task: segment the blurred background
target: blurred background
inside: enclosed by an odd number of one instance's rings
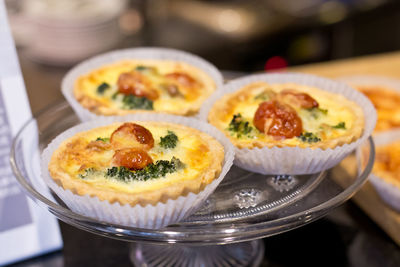
[[[289,1],[267,0],[94,0],[6,0],[10,21],[20,54],[33,61],[46,65],[71,66],[84,59],[102,52],[119,48],[143,46],[159,46],[176,48],[192,52],[209,60],[223,70],[251,71],[303,64],[391,51],[400,49],[400,1],[390,0],[296,0]]]

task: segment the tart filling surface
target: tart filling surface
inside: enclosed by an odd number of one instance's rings
[[[97,196],[101,200],[123,204],[140,205],[154,204],[187,195],[189,192],[197,193],[219,176],[224,158],[224,150],[222,145],[212,137],[195,129],[177,124],[160,122],[140,122],[116,123],[79,133],[64,141],[52,155],[49,165],[50,174],[57,184],[79,195]]]
[[[208,116],[209,122],[224,132],[236,147],[242,148],[295,146],[326,149],[353,142],[361,136],[364,128],[364,117],[362,109],[355,103],[340,95],[303,85],[289,83],[281,84],[270,84],[263,82],[254,82],[233,93],[226,95],[214,104]]]
[[[180,115],[191,115],[197,112],[203,102],[216,88],[216,84],[208,74],[198,68],[183,62],[164,60],[127,60],[104,66],[78,78],[75,83],[74,88],[74,95],[78,102],[85,108],[99,115],[122,115],[139,112],[165,112]]]

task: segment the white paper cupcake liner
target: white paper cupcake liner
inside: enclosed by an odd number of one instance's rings
[[[202,70],[210,76],[215,81],[216,88],[220,88],[223,83],[223,77],[219,70],[213,65],[200,57],[190,53],[178,50],[166,48],[137,48],[118,50],[99,55],[84,61],[70,70],[63,79],[61,84],[62,92],[64,96],[75,112],[82,121],[92,120],[101,117],[105,117],[91,112],[79,103],[74,96],[73,91],[75,82],[79,77],[104,65],[116,62],[120,60],[129,59],[146,59],[169,60],[185,62]]]
[[[210,125],[192,118],[169,115],[153,114],[134,114],[123,116],[114,116],[102,118],[94,121],[83,123],[71,128],[57,136],[47,147],[42,154],[41,169],[43,178],[47,184],[64,202],[72,211],[106,222],[116,224],[144,228],[150,228],[157,229],[181,221],[195,211],[207,198],[216,188],[231,167],[234,157],[234,149],[229,140],[219,131]],[[176,123],[188,126],[199,130],[210,135],[220,142],[223,146],[225,156],[221,172],[218,178],[208,185],[198,194],[190,193],[186,196],[181,196],[174,200],[170,199],[165,203],[159,203],[153,206],[149,204],[144,207],[137,205],[133,206],[116,203],[111,204],[107,201],[100,201],[97,197],[83,196],[74,194],[69,190],[65,190],[61,187],[57,185],[51,177],[48,170],[48,164],[53,153],[63,141],[79,132],[102,126],[108,125],[114,122],[125,122],[127,121],[155,121]]]
[[[400,213],[400,188],[393,184],[379,177],[372,172],[369,177],[369,180],[376,190],[378,194],[384,202]],[[374,138],[374,142],[376,147],[387,145],[396,141],[400,141],[400,130],[395,130],[377,134]],[[357,165],[362,166],[362,149],[357,149],[357,158],[360,164]]]
[[[235,148],[235,157],[234,164],[246,170],[263,174],[282,174],[295,175],[315,173],[328,169],[336,165],[347,155],[366,140],[371,134],[375,126],[376,120],[376,112],[372,104],[367,97],[343,83],[319,77],[313,75],[292,73],[279,73],[275,74],[262,74],[246,76],[232,81],[217,91],[205,102],[200,111],[199,118],[206,122],[208,114],[215,102],[226,94],[235,92],[244,86],[254,82],[263,81],[272,84],[292,83],[314,87],[327,91],[345,96],[348,99],[358,104],[363,110],[365,121],[365,127],[362,136],[354,142],[342,145],[335,148],[322,149],[318,148],[314,149],[309,148],[289,147],[283,147],[243,149]]]

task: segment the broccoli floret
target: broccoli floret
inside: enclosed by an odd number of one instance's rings
[[[254,97],[255,100],[260,100],[265,101],[269,100],[269,96],[263,92],[259,94]]]
[[[114,167],[107,169],[106,176],[119,180],[119,181],[128,182],[136,180],[139,181],[144,181],[157,178],[164,177],[166,174],[174,172],[185,167],[184,163],[183,163],[177,158],[173,157],[170,161],[166,160],[159,160],[154,163],[148,165],[143,169],[135,171],[132,171],[127,168],[122,166],[120,167]]]
[[[143,71],[148,69],[148,67],[141,65],[137,65],[139,66],[136,66],[135,70],[139,71]]]
[[[93,168],[88,168],[84,170],[84,173],[80,174],[79,173],[79,177],[82,179],[85,179],[94,174],[97,171]]]
[[[249,122],[244,120],[240,113],[233,115],[233,117],[229,125],[228,130],[234,135],[238,138],[242,137],[243,135],[249,137],[251,137],[251,134],[254,128],[249,125]]]
[[[177,170],[185,168],[185,164],[179,159],[173,156],[170,162],[173,168],[175,168],[175,170]]]
[[[168,131],[168,134],[166,136],[162,137],[160,137],[160,146],[166,149],[171,148],[175,148],[177,144],[178,140],[178,138],[174,132],[170,131]]]
[[[119,180],[119,181],[128,182],[133,179],[134,173],[134,172],[129,170],[128,168],[121,166],[120,167],[116,167],[108,168],[106,172],[106,177],[110,177]]]
[[[116,100],[118,96],[119,95],[121,94],[117,91],[118,92],[113,93],[111,97],[113,100]]]
[[[273,98],[276,94],[272,89],[265,89],[265,90],[254,97],[255,100],[258,100],[267,101]]]
[[[234,114],[232,119],[229,125],[229,130],[237,132],[238,131],[239,131],[240,126],[242,122],[242,117],[240,113],[236,114]]]
[[[108,83],[104,82],[98,86],[97,89],[97,94],[101,94],[100,95],[104,94],[105,90],[106,90],[111,87],[110,86]]]
[[[332,126],[332,128],[339,129],[346,129],[346,127],[345,122],[341,122],[337,124],[338,125]]]
[[[299,138],[302,142],[313,143],[321,141],[321,139],[313,133],[309,132],[305,132],[303,133],[299,136],[296,138]]]
[[[313,107],[315,108],[310,108],[306,110],[309,111],[311,115],[314,119],[318,119],[321,115],[327,115],[328,111],[327,109],[323,109],[318,107]]]
[[[112,177],[117,175],[119,170],[119,167],[113,167],[108,169],[107,170],[106,175]]]
[[[138,109],[153,110],[153,101],[150,100],[144,97],[139,97],[132,95],[124,95],[122,102],[123,102],[123,108],[126,109]]]
[[[328,111],[329,110],[325,109],[317,108],[322,114],[327,115]]]
[[[158,75],[158,70],[154,67],[139,65],[135,67],[135,71],[137,71],[145,74],[149,74]]]
[[[134,172],[129,170],[128,168],[122,166],[120,167],[114,167],[107,169],[106,176],[115,178],[121,181],[128,182],[134,178]]]
[[[105,138],[99,137],[97,137],[96,141],[102,141],[106,143],[110,141],[110,138],[106,137]]]

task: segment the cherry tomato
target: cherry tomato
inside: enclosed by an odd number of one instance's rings
[[[134,95],[140,97],[145,97],[151,100],[156,100],[159,96],[158,91],[151,87],[151,83],[143,75],[138,72],[132,71],[133,72],[128,72],[120,74],[117,83],[119,92],[126,95]]]
[[[302,108],[311,108],[318,107],[319,105],[317,101],[309,95],[305,93],[301,93],[291,89],[287,89],[280,92],[280,93],[284,98],[286,97],[290,97],[289,101],[293,104]]]
[[[185,73],[179,72],[174,72],[165,75],[167,78],[175,80],[175,81],[183,86],[188,87],[193,87],[197,85],[198,83],[198,81],[189,75]]]
[[[137,170],[145,168],[147,165],[152,163],[153,161],[146,151],[136,148],[124,148],[126,149],[121,149],[116,151],[113,156],[113,163],[117,166],[122,166],[128,168],[132,170]]]
[[[154,145],[154,139],[150,131],[144,127],[140,125],[133,123],[125,123],[117,128],[112,134],[110,138],[110,143],[116,148],[121,147],[139,147],[146,150],[151,149]]]
[[[297,114],[295,110],[288,105],[281,103],[276,100],[271,100],[273,101],[262,102],[259,106],[254,116],[253,122],[257,129],[264,133],[275,137],[276,138],[290,138],[298,136],[302,133],[302,122],[300,118]]]

